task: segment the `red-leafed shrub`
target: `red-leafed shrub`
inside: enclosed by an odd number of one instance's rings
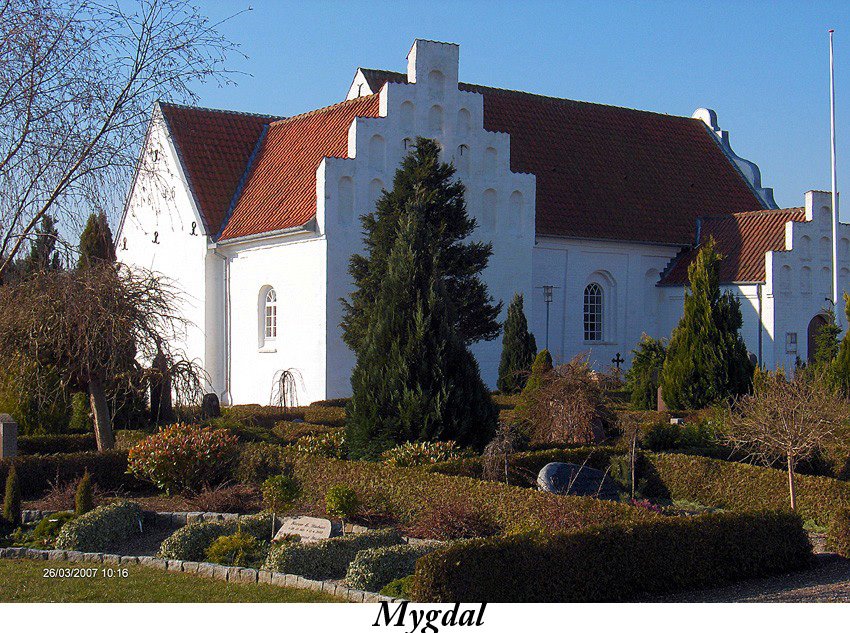
[[[214,485],[225,479],[238,453],[237,438],[225,429],[213,429],[187,424],[174,424],[140,442],[129,451],[128,470],[138,478],[149,481],[168,493],[198,491],[205,485]]]

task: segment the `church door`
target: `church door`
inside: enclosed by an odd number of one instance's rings
[[[814,360],[816,352],[816,337],[819,330],[827,323],[826,318],[822,315],[816,315],[810,322],[808,326],[807,337],[807,358],[810,363]]]

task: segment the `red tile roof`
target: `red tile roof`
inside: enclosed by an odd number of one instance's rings
[[[214,236],[219,233],[224,216],[230,205],[234,192],[263,129],[267,124],[281,117],[199,108],[160,102],[159,105],[175,145],[204,223],[207,234]]]
[[[705,244],[711,236],[715,239],[717,249],[722,255],[719,274],[721,283],[746,282],[766,282],[765,253],[769,251],[785,251],[785,226],[788,221],[806,221],[804,208],[784,209],[737,213],[699,219],[699,235],[700,245]],[[688,250],[679,256],[664,275],[660,285],[684,285],[688,283],[687,270],[698,252],[698,248]]]
[[[375,93],[271,124],[261,144],[230,216],[221,235],[222,239],[239,237],[299,226],[311,219],[316,213],[316,169],[324,157],[346,158],[348,154],[348,130],[355,117],[379,117],[379,96]]]
[[[704,124],[694,119],[460,83],[460,89],[484,95],[484,128],[511,134],[511,170],[536,174],[536,226],[538,235],[545,235],[678,244],[689,244],[693,239],[694,222],[698,216],[760,209],[763,205],[739,171],[734,167]],[[372,90],[376,92],[385,82],[406,83],[406,75],[388,71],[361,69]]]

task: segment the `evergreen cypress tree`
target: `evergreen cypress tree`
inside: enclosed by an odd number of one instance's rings
[[[632,364],[626,375],[626,385],[631,394],[630,400],[632,405],[635,409],[650,410],[657,410],[657,396],[661,372],[666,355],[666,347],[664,341],[655,339],[644,334],[633,354]]]
[[[467,215],[463,183],[454,179],[454,166],[440,161],[438,144],[431,139],[417,138],[415,145],[394,175],[393,188],[383,194],[376,204],[376,210],[363,216],[365,255],[356,254],[351,259],[349,270],[356,288],[348,300],[343,300],[344,314],[342,323],[343,341],[357,353],[369,326],[369,311],[374,304],[384,278],[388,271],[389,254],[399,229],[400,219],[408,205],[417,195],[422,195],[424,221],[433,228],[433,239],[429,246],[435,252],[438,269],[434,270],[454,306],[451,312],[454,327],[465,346],[480,340],[494,340],[501,330],[497,320],[503,304],[494,302],[479,275],[487,266],[492,250],[491,244],[467,241],[477,223]]]
[[[80,516],[94,509],[94,503],[93,484],[88,470],[85,470],[84,474],[77,486],[75,494],[75,515]]]
[[[5,484],[5,490],[2,509],[2,519],[9,524],[16,526],[20,524],[21,520],[21,488],[15,465],[13,464],[8,471]]]
[[[537,352],[534,338],[528,331],[528,326],[523,307],[523,295],[515,294],[508,308],[506,320],[503,327],[503,344],[498,374],[497,387],[502,393],[515,393],[521,391],[527,380],[528,374]]]
[[[86,225],[80,237],[80,254],[78,265],[80,269],[88,268],[98,263],[113,262],[117,260],[112,234],[105,213],[92,213],[89,217]]]
[[[698,409],[730,396],[744,393],[750,388],[753,368],[739,332],[742,322],[739,301],[728,293],[721,295],[719,287],[719,271],[720,255],[716,252],[713,240],[709,240],[700,250],[688,270],[690,290],[685,292],[683,316],[672,334],[661,376],[663,398],[668,407],[679,409]]]
[[[832,364],[831,371],[833,384],[842,392],[845,397],[850,396],[850,338],[846,332],[840,344],[840,347],[835,359]],[[845,313],[848,323],[850,323],[850,296],[844,292],[845,309]]]
[[[527,418],[530,406],[536,392],[540,388],[544,375],[553,369],[553,361],[551,355],[547,349],[542,349],[536,356],[532,364],[530,374],[522,391],[520,396],[519,401],[514,410],[514,417],[517,422],[521,422]]]
[[[353,396],[348,406],[347,443],[351,457],[374,459],[388,448],[406,441],[454,440],[463,445],[482,448],[495,432],[497,411],[479,374],[477,363],[458,333],[453,303],[441,275],[441,250],[432,247],[441,229],[428,221],[434,193],[419,192],[415,198],[405,204],[405,212],[399,216],[397,235],[387,257],[385,275],[369,307],[367,325],[352,376]]]
[[[48,215],[43,215],[36,237],[31,243],[30,252],[23,262],[24,274],[30,274],[41,271],[56,270],[61,270],[62,266],[59,253],[55,250],[58,239],[58,230],[52,217]]]

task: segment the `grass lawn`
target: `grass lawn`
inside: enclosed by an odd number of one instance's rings
[[[79,564],[19,559],[2,559],[0,563],[0,602],[111,602],[126,603],[149,602],[213,603],[220,602],[340,602],[342,601],[325,593],[257,584],[251,585],[230,584],[222,581],[138,566],[122,568],[92,564]],[[97,574],[92,578],[45,578],[45,569],[75,568],[97,569]],[[127,569],[127,578],[119,577],[119,569]],[[115,572],[112,578],[104,577],[103,570]]]

